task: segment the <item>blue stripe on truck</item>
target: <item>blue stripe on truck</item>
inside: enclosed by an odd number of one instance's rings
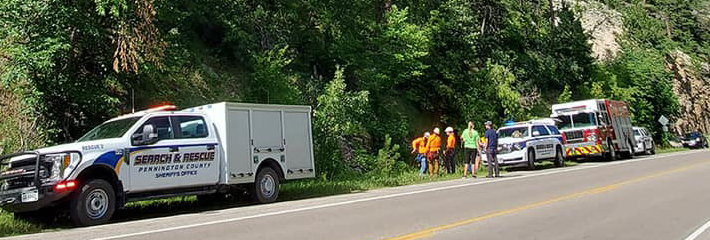
[[[105,164],[111,167],[111,168],[115,168],[122,155],[116,155],[116,151],[114,150],[115,151],[110,151],[105,153],[101,155],[94,161],[93,165],[100,164]]]

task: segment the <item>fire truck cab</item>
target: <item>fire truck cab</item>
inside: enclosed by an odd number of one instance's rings
[[[603,156],[612,161],[616,160],[620,156],[624,158],[631,158],[634,154],[634,147],[636,143],[633,132],[633,127],[631,121],[630,109],[625,102],[605,99],[593,99],[587,100],[571,102],[553,105],[551,117],[557,119],[559,129],[563,134],[566,139],[567,143],[565,151],[568,158],[593,157],[599,157]]]

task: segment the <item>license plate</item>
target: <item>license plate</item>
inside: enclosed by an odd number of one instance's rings
[[[22,202],[33,202],[38,200],[38,192],[35,188],[35,190],[30,190],[22,193]]]

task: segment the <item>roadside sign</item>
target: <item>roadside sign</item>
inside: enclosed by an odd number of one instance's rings
[[[658,120],[658,121],[661,125],[666,126],[669,122],[669,121],[666,117],[662,115]]]

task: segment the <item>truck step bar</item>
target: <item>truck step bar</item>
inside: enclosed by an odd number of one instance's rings
[[[178,196],[199,195],[216,193],[219,188],[215,185],[210,185],[212,186],[192,187],[188,188],[170,189],[155,191],[144,192],[136,193],[127,193],[126,198],[127,202],[141,201],[146,200],[166,198],[174,197]]]

